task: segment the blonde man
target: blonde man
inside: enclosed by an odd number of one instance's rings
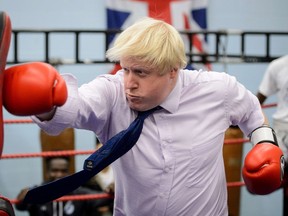
[[[78,88],[76,78],[68,74],[61,76],[47,64],[35,63],[15,66],[5,71],[5,82],[10,96],[5,107],[12,112],[24,115],[33,114],[33,119],[42,129],[51,134],[56,134],[65,128],[70,127],[92,130],[105,146],[107,141],[121,131],[127,128],[136,117],[139,111],[145,111],[158,106],[163,107],[146,118],[142,132],[134,147],[112,164],[115,180],[115,193],[114,216],[131,216],[164,215],[168,216],[183,215],[201,216],[206,215],[228,215],[227,204],[227,192],[222,152],[225,131],[232,125],[238,125],[245,135],[249,136],[255,146],[247,155],[243,171],[243,176],[249,191],[259,194],[267,194],[279,188],[282,182],[282,153],[277,144],[272,128],[264,125],[264,118],[258,99],[234,78],[225,73],[190,71],[182,69],[186,66],[185,49],[180,35],[174,27],[160,20],[145,18],[123,31],[116,40],[114,46],[107,51],[107,57],[112,61],[119,61],[122,68],[114,75],[102,75]],[[22,103],[10,104],[10,97],[18,92],[8,86],[19,86],[19,89],[36,88],[44,95],[52,90],[54,94],[43,97],[43,104],[35,110],[36,105],[32,95]],[[47,73],[52,81],[43,89],[44,82],[37,81],[28,83],[20,79],[12,79],[9,74],[15,73],[28,77],[42,76]],[[52,100],[47,106],[47,96]],[[35,75],[33,70],[42,72]]]

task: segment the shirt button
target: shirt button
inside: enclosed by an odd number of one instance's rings
[[[168,168],[167,166],[165,169],[164,167],[164,172],[168,173],[170,170],[169,166]]]

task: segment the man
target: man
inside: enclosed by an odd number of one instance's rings
[[[269,65],[267,69],[260,84],[257,94],[260,104],[264,104],[267,98],[273,95],[277,95],[277,107],[276,111],[273,115],[273,126],[278,138],[278,142],[279,146],[283,152],[285,158],[286,164],[288,161],[288,54],[272,61]],[[288,215],[288,188],[286,184],[283,191],[283,215]]]
[[[107,58],[114,62],[120,62],[122,69],[114,75],[102,75],[78,89],[76,77],[66,74],[61,76],[49,65],[37,62],[14,66],[5,71],[3,96],[6,109],[13,114],[22,115],[33,115],[33,120],[48,133],[55,134],[68,127],[80,128],[93,131],[104,145],[101,149],[109,144],[112,137],[129,126],[139,113],[158,106],[162,107],[146,118],[141,135],[134,147],[112,164],[115,182],[114,216],[177,215],[228,215],[227,204],[227,190],[222,153],[225,131],[232,125],[238,125],[245,135],[249,136],[254,146],[246,157],[243,174],[248,190],[258,194],[267,194],[279,188],[282,183],[282,153],[277,144],[272,128],[264,125],[264,118],[258,99],[234,78],[225,73],[182,70],[186,65],[185,47],[180,35],[174,27],[160,20],[144,18],[122,32],[117,38],[113,47],[107,51]],[[30,94],[37,90],[38,95]],[[17,91],[16,85],[21,91]]]
[[[23,202],[25,196],[30,188],[25,188],[20,191],[17,197],[18,203],[15,204],[17,210],[24,211],[29,211],[30,216],[52,216],[57,215],[69,216],[101,216],[100,212],[98,212],[98,208],[107,205],[111,202],[109,199],[89,200],[57,202],[51,202],[40,205],[34,204],[30,204]],[[52,157],[47,159],[47,175],[48,183],[64,177],[68,175],[69,171],[69,157]],[[93,194],[102,193],[82,187],[80,187],[69,195]]]
[[[277,109],[273,116],[273,125],[278,137],[278,143],[284,154],[287,163],[288,161],[288,102],[288,55],[279,58],[271,62],[268,67],[264,75],[258,90],[257,97],[262,105],[266,100],[269,97],[277,94]]]

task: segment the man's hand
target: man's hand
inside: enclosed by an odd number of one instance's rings
[[[56,70],[55,68],[48,64],[40,62],[33,62],[13,66],[4,71],[3,96],[3,103],[5,108],[12,114],[21,116],[36,115],[52,112],[56,107],[61,106],[66,102],[67,96],[67,87],[64,80]]]
[[[273,192],[281,187],[284,175],[284,165],[285,161],[281,149],[277,146],[273,144],[269,143],[262,143],[256,145],[247,155],[245,159],[243,170],[242,172],[244,181],[249,192],[260,195],[264,195]]]
[[[278,146],[275,131],[270,127],[264,125],[258,128],[257,128],[251,133],[250,140],[254,145],[251,151],[247,154],[245,159],[244,164],[242,171],[242,175],[247,188],[250,192],[254,194],[263,195],[271,193],[278,189],[282,186],[284,175],[285,161],[282,150]]]

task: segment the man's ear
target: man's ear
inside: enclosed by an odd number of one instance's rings
[[[178,69],[175,68],[171,70],[170,73],[170,79],[174,79],[177,75],[178,73]]]

